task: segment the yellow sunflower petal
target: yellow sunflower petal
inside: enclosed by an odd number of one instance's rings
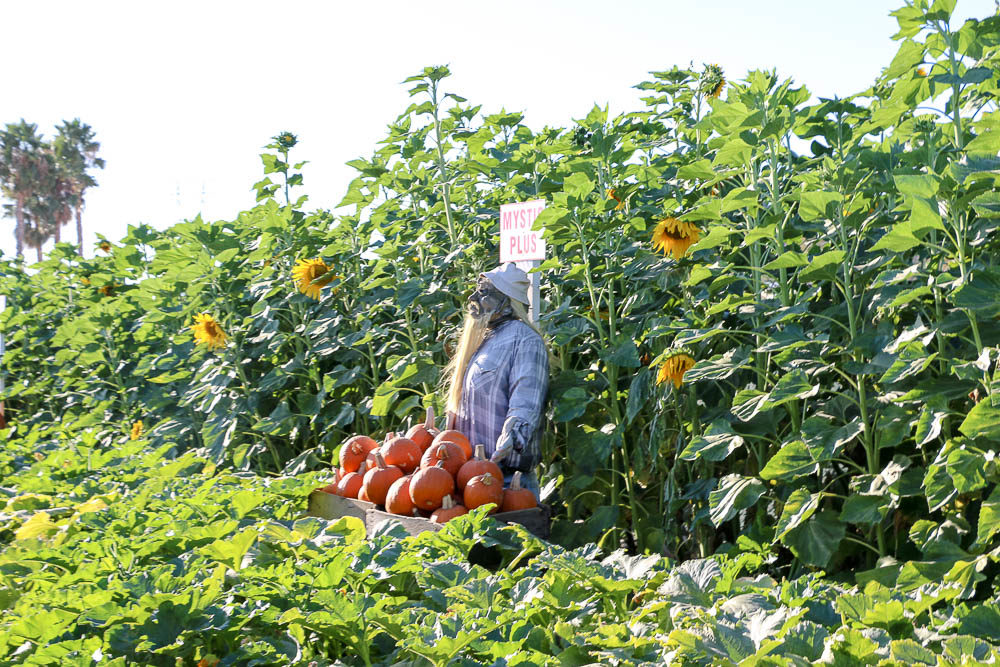
[[[195,316],[195,322],[191,327],[197,344],[205,344],[210,350],[219,347],[224,347],[227,339],[226,335],[217,321],[210,314],[200,314]]]
[[[662,362],[658,371],[657,378],[657,384],[661,384],[669,380],[673,382],[675,388],[679,389],[683,381],[684,374],[694,366],[695,362],[694,358],[684,351],[679,351]]]
[[[330,269],[321,259],[304,260],[300,258],[292,270],[293,279],[297,283],[297,287],[300,292],[313,299],[319,300],[322,286],[328,284],[336,277],[332,274],[326,275]]]
[[[700,230],[693,223],[682,221],[672,217],[668,217],[658,223],[654,230],[652,239],[654,249],[661,251],[666,255],[670,255],[679,260],[687,253],[688,249],[700,239]]]

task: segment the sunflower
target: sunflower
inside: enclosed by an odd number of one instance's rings
[[[90,279],[84,276],[80,280],[83,285],[85,285],[90,286]]]
[[[134,422],[131,428],[131,434],[130,439],[135,440],[139,439],[143,432],[143,422],[140,420]]]
[[[724,88],[726,81],[722,68],[716,64],[707,65],[702,75],[699,87],[701,91],[709,97],[714,98],[718,98],[721,94]]]
[[[276,143],[278,149],[283,150],[288,150],[294,147],[297,143],[297,137],[288,131],[280,133],[271,139]]]
[[[670,379],[674,384],[675,388],[679,389],[682,383],[684,374],[694,366],[695,362],[694,358],[684,349],[679,349],[664,360],[660,365],[657,376],[657,384],[661,384]]]
[[[227,339],[226,335],[217,321],[210,315],[206,313],[194,316],[195,322],[191,327],[194,333],[195,340],[198,344],[203,343],[207,345],[210,350],[219,347],[224,347]]]
[[[105,252],[110,252],[110,251],[112,247],[110,243],[106,241],[103,241],[98,244],[99,249]]]
[[[104,296],[113,296],[115,287],[118,286],[114,283],[109,283],[100,287],[99,290]]]
[[[622,210],[625,206],[625,201],[618,196],[615,189],[612,188],[607,190],[607,199],[614,199],[617,203],[614,210]]]
[[[700,235],[699,229],[693,223],[681,221],[671,216],[658,223],[653,232],[653,245],[654,249],[663,251],[665,255],[671,255],[678,260],[684,256],[690,246],[698,242]]]
[[[300,292],[314,299],[319,300],[321,287],[331,282],[336,276],[332,274],[322,277],[331,269],[320,259],[303,260],[299,259],[292,270],[293,277],[297,284]]]
[[[924,67],[919,67],[916,72],[917,76],[922,77],[926,77],[928,74],[928,70]]]

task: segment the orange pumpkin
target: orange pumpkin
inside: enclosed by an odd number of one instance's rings
[[[340,466],[344,473],[355,472],[359,471],[369,452],[377,447],[377,443],[370,437],[363,435],[356,435],[346,441],[341,448],[339,456]]]
[[[452,475],[444,469],[442,462],[438,462],[435,466],[421,469],[413,475],[410,484],[410,495],[415,506],[421,510],[434,510],[441,507],[444,497],[454,492],[454,481]]]
[[[435,523],[442,524],[457,516],[467,514],[466,508],[460,504],[455,504],[452,500],[452,496],[446,496],[443,500],[442,506],[433,512],[430,517],[430,522]]]
[[[421,449],[411,440],[404,437],[394,437],[385,443],[379,451],[385,460],[387,465],[399,467],[404,473],[410,473],[417,469],[419,465],[421,456]]]
[[[514,473],[510,487],[504,491],[501,509],[502,512],[506,512],[531,509],[537,507],[537,501],[533,492],[528,489],[521,487],[521,472],[519,471]]]
[[[338,483],[334,482],[329,484],[321,489],[323,491],[335,495],[339,495],[338,490]]]
[[[362,475],[356,472],[352,472],[346,474],[340,481],[337,487],[338,491],[338,495],[348,498],[357,498],[363,483],[364,479]]]
[[[388,491],[385,503],[386,511],[393,514],[408,516],[413,516],[414,504],[410,496],[409,489],[410,482],[412,478],[411,476],[405,476],[393,482]]]
[[[491,502],[497,506],[489,513],[495,513],[502,505],[504,492],[502,486],[502,478],[496,478],[490,473],[485,473],[471,478],[465,487],[463,494],[463,501],[466,508],[470,511]]]
[[[443,441],[435,445],[430,446],[423,455],[420,462],[420,468],[427,468],[436,466],[440,461],[451,476],[455,477],[463,465],[467,460],[463,451],[459,445],[449,441]]]
[[[464,491],[465,486],[471,478],[488,472],[496,479],[502,479],[503,475],[499,466],[495,463],[487,459],[485,455],[485,446],[482,444],[477,444],[475,451],[475,457],[463,464],[456,475],[456,486],[459,491]]]
[[[420,448],[422,453],[428,449],[438,432],[434,427],[434,412],[432,406],[427,406],[426,419],[424,423],[415,425],[408,430],[405,437],[413,441]]]
[[[456,443],[463,449],[467,459],[472,458],[473,452],[470,442],[467,437],[463,434],[456,430],[451,429],[442,431],[433,439],[432,445],[436,445],[443,441],[450,441]]]
[[[371,502],[367,495],[365,487],[362,484],[362,487],[358,494],[358,498],[356,499],[367,502]]]
[[[387,465],[380,453],[376,452],[376,467],[365,473],[362,489],[370,501],[378,505],[384,505],[388,491],[392,484],[394,482],[403,476],[403,471],[397,467]]]
[[[362,472],[375,468],[377,465],[375,456],[377,452],[381,452],[381,447],[377,446],[369,452],[366,458]],[[388,432],[383,442],[383,446],[398,435],[394,432]]]

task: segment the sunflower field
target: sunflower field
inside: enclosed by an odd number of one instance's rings
[[[463,664],[980,664],[1000,660],[1000,240],[1000,15],[953,25],[954,0],[912,0],[896,11],[898,51],[868,90],[814,102],[808,88],[768,70],[735,75],[713,65],[657,71],[640,84],[643,107],[613,117],[597,106],[565,127],[530,129],[519,112],[487,112],[450,89],[446,67],[428,67],[406,80],[411,100],[370,155],[349,162],[357,173],[335,211],[310,209],[294,134],[282,132],[266,147],[256,206],[227,221],[187,220],[161,231],[140,224],[87,259],[66,243],[33,267],[0,257],[6,427],[0,463],[0,653],[2,664]],[[553,360],[540,470],[542,500],[553,509],[552,544],[474,513],[436,534],[411,538],[390,528],[368,539],[355,521],[301,518],[309,491],[325,483],[341,442],[357,432],[379,437],[444,406],[438,380],[455,342],[475,275],[496,266],[500,204],[545,199],[536,225],[544,229],[551,256],[541,266],[544,328]]]

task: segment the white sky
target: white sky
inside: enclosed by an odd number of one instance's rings
[[[649,78],[647,73],[680,64],[718,62],[730,78],[741,78],[749,69],[776,68],[820,96],[845,96],[866,88],[896,52],[896,21],[889,15],[903,0],[785,0],[509,1],[500,3],[458,1],[324,2],[68,2],[3,0],[0,4],[0,62],[5,63],[0,101],[0,124],[28,119],[49,137],[60,120],[78,117],[95,129],[107,167],[95,174],[100,186],[89,192],[84,217],[86,255],[92,255],[96,231],[116,241],[130,224],[145,222],[160,228],[201,213],[207,220],[229,219],[255,203],[250,186],[263,176],[258,155],[271,136],[288,129],[300,138],[292,158],[311,161],[304,171],[309,207],[333,207],[355,174],[344,162],[371,153],[390,122],[410,103],[402,80],[427,65],[448,64],[453,73],[445,88],[492,112],[501,109],[525,111],[528,126],[564,125],[584,116],[594,103],[610,103],[612,114],[639,108],[636,84]],[[994,0],[959,0],[953,27],[969,16],[984,17],[994,12]],[[13,219],[0,219],[0,251],[13,254]],[[73,223],[64,230],[64,240],[75,241]]]

